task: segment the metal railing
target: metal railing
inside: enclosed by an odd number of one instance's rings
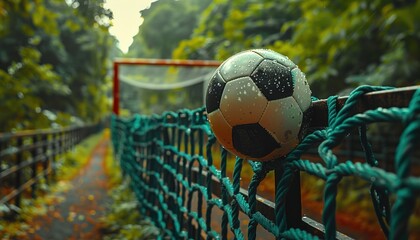
[[[99,125],[87,125],[87,126],[48,130],[43,130],[25,131],[13,133],[0,133],[0,205],[11,203],[20,208],[23,193],[27,193],[29,197],[35,198],[38,187],[38,183],[42,178],[46,182],[53,181],[57,165],[59,164],[64,153],[72,149],[80,142],[91,134],[96,132],[100,129]]]

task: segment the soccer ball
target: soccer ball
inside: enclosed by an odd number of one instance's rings
[[[301,130],[304,114],[309,108],[311,104],[311,91],[304,75],[298,67],[286,57],[271,50],[256,49],[241,52],[229,58],[219,66],[213,75],[209,83],[206,94],[206,109],[211,127],[217,139],[227,150],[240,157],[258,161],[269,161],[287,155],[299,142],[299,134]]]

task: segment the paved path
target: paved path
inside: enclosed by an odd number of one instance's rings
[[[78,176],[71,181],[72,189],[62,194],[64,201],[54,206],[49,211],[46,216],[35,218],[32,225],[35,232],[29,236],[29,239],[39,240],[43,239],[50,240],[84,240],[82,239],[90,240],[101,239],[99,218],[104,215],[105,206],[107,199],[107,178],[104,171],[104,157],[106,153],[107,145],[110,143],[105,139],[100,142],[94,150],[86,167],[82,169]]]

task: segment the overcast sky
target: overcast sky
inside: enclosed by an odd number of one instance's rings
[[[153,0],[107,0],[104,7],[110,9],[113,13],[112,27],[110,29],[110,33],[115,36],[119,41],[119,48],[125,53],[127,52],[129,47],[132,43],[133,37],[138,31],[138,26],[144,21],[140,16],[139,11],[149,7],[152,1]]]

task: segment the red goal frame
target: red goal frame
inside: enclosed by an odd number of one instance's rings
[[[119,103],[120,99],[119,68],[120,65],[145,65],[164,66],[168,66],[191,67],[216,67],[220,66],[221,62],[212,60],[190,60],[168,59],[156,59],[134,58],[118,58],[114,60],[113,67],[113,113],[118,116],[120,112]]]

